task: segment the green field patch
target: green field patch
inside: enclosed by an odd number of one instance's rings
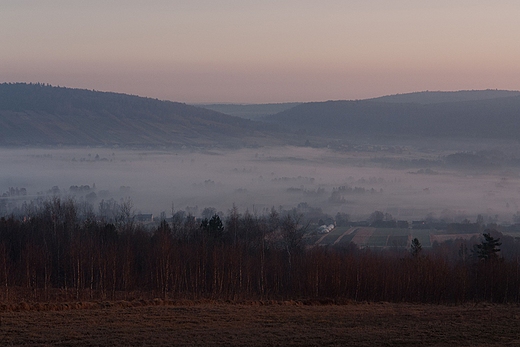
[[[405,236],[410,234],[411,230],[407,228],[406,229],[400,228],[379,228],[373,233],[382,233],[387,235],[396,236]]]
[[[373,233],[369,238],[366,245],[369,247],[385,247],[387,244],[388,238],[391,234],[386,230],[388,229],[376,229]]]
[[[372,235],[369,239],[367,243],[368,247],[407,247],[408,241],[408,236],[410,233],[410,229],[392,228],[379,228],[375,229]]]
[[[397,247],[404,248],[408,247],[409,239],[409,235],[389,235],[387,245],[389,247]]]
[[[354,243],[361,247],[370,247],[369,240],[373,233],[376,229],[375,228],[365,227],[361,227],[356,230],[353,234],[355,234],[352,240]]]
[[[326,234],[326,236],[321,240],[320,244],[333,244],[338,237],[340,235],[336,235],[329,233],[330,234]]]
[[[378,228],[374,233],[369,241],[368,246],[373,247],[409,247],[410,242],[413,238],[417,238],[423,247],[431,247],[430,234],[430,230],[414,230],[406,228],[387,228],[389,229],[382,228]],[[386,238],[386,244],[385,241],[385,236]]]
[[[355,234],[353,232],[352,234],[346,235],[342,238],[341,239],[336,245],[345,245],[351,243],[353,239]]]
[[[349,230],[349,227],[335,227],[329,234],[329,235],[333,235],[340,236],[348,230]]]

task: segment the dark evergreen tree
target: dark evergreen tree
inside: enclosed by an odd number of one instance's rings
[[[411,243],[411,246],[410,251],[413,257],[418,257],[420,253],[422,250],[422,246],[420,242],[417,238],[414,238]]]
[[[500,252],[500,248],[497,248],[501,245],[500,238],[495,239],[491,235],[492,230],[486,229],[484,233],[483,232],[484,240],[480,244],[476,244],[473,249],[473,253],[478,259],[486,261],[490,260],[494,260],[498,259],[498,252]]]
[[[222,240],[224,231],[224,226],[220,218],[217,214],[214,214],[209,220],[206,218],[203,219],[200,226],[203,232],[210,238],[216,240]]]

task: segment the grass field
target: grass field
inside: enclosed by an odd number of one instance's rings
[[[469,239],[474,236],[481,236],[477,233],[469,234],[444,234],[436,230],[422,229],[392,228],[352,227],[354,228],[343,227],[339,227],[327,234],[315,236],[310,244],[323,245],[331,245],[335,244],[344,245],[353,242],[362,248],[409,248],[412,238],[417,238],[424,248],[432,247],[434,241],[441,243],[447,240],[456,239]],[[347,230],[353,231],[339,239]]]
[[[0,345],[5,346],[420,346],[520,346],[520,307],[483,304],[459,306],[423,305],[379,303],[355,303],[344,305],[306,305],[301,302],[254,302],[238,304],[222,303],[183,303],[175,305],[164,305],[136,306],[122,302],[88,309],[72,309],[60,311],[41,310],[4,311],[0,313]],[[72,305],[70,307],[86,307],[81,305]]]

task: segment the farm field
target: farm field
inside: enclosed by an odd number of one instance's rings
[[[339,240],[346,239],[350,242],[351,238],[350,236],[350,238],[346,235],[342,237],[342,235],[347,234],[352,230],[352,228],[344,227],[338,227],[336,228],[335,228],[330,232],[326,234],[320,235],[319,239],[314,243],[317,245],[329,245],[333,244]]]
[[[167,305],[135,307],[115,304],[105,308],[77,309],[62,311],[1,311],[0,344],[4,346],[99,346],[257,346],[271,346],[275,345],[292,346],[404,346],[519,346],[518,333],[520,329],[520,307],[516,305],[475,304],[462,306],[424,305],[380,303],[354,303],[343,305],[306,305],[296,302],[252,302],[247,304],[213,303],[185,303],[172,307]]]
[[[395,228],[351,227],[353,228],[340,227],[333,229],[329,234],[320,235],[319,239],[315,242],[315,245],[332,245],[336,244],[343,245],[353,242],[362,248],[385,248],[394,247],[405,248],[409,247],[410,243],[413,238],[418,238],[423,247],[431,247],[432,243],[430,230],[419,230]],[[459,235],[439,235],[438,238],[443,241],[453,238]]]
[[[329,233],[316,236],[313,244],[322,246],[333,245],[345,245],[352,242],[362,248],[409,248],[412,239],[416,237],[424,248],[432,247],[434,242],[442,243],[448,240],[479,238],[482,233],[462,233],[456,234],[443,231],[424,229],[392,228],[352,227],[339,227],[334,229]],[[509,236],[518,237],[518,233],[509,233]]]

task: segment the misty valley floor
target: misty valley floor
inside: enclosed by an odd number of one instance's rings
[[[96,212],[102,201],[131,199],[136,214],[154,214],[158,219],[162,212],[169,217],[172,208],[199,216],[207,206],[226,213],[235,204],[242,214],[247,210],[253,213],[268,214],[273,207],[290,210],[303,202],[332,216],[338,212],[346,213],[354,220],[365,220],[375,210],[387,212],[399,220],[422,220],[428,216],[448,220],[475,220],[478,214],[508,222],[520,211],[520,178],[517,165],[499,166],[496,170],[447,166],[441,159],[454,152],[442,149],[427,151],[409,149],[396,153],[380,150],[369,151],[363,147],[359,150],[339,151],[323,148],[291,147],[266,147],[235,150],[139,150],[104,148],[35,148],[1,149],[0,195],[6,195],[0,203],[0,213],[7,215],[21,206],[45,197],[50,198],[59,193],[62,198],[72,197],[77,201],[88,201]],[[520,152],[520,147],[516,144],[503,152],[512,157]],[[23,195],[9,195],[10,188],[23,190]],[[89,191],[73,190],[69,188],[88,186]]]
[[[254,303],[245,305],[210,303],[176,306],[120,307],[116,305],[105,309],[80,309],[65,311],[35,311],[1,312],[0,344],[6,346],[51,346],[164,346],[168,345],[203,346],[229,345],[242,346],[420,346],[520,346],[520,306],[480,304],[457,306],[374,303],[355,303],[344,305],[307,306],[292,302],[264,305]]]

